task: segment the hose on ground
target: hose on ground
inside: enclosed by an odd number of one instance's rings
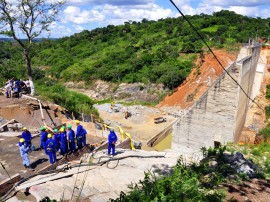
[[[86,163],[71,165],[72,166],[67,165],[62,168],[49,171],[45,171],[31,175],[25,178],[24,178],[16,183],[14,185],[2,198],[3,201],[5,201],[9,198],[8,197],[14,190],[17,186],[30,179],[39,175],[42,175],[54,173],[58,173],[66,171],[68,169],[79,167],[88,166],[95,166],[99,165],[101,166],[107,163],[107,167],[110,169],[113,169],[117,167],[119,163],[119,161],[128,158],[163,158],[166,156],[166,152],[164,155],[157,155],[147,156],[135,155],[131,155],[120,157],[111,157],[110,159],[101,161],[101,159],[105,157],[106,156],[101,156],[98,161],[97,163],[90,163],[92,164]],[[117,162],[116,166],[112,167],[109,167],[109,162],[111,162],[112,161],[117,161]],[[15,192],[14,195],[16,192],[15,190]],[[108,157],[107,155],[106,157]]]

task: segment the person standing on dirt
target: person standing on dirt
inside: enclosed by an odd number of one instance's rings
[[[76,137],[78,149],[81,149],[83,147],[83,143],[84,139],[83,141],[84,133],[83,128],[80,124],[80,122],[81,121],[77,120],[75,121],[77,126]]]
[[[83,136],[82,140],[83,146],[86,146],[86,139],[87,133],[86,129],[83,128]]]
[[[56,151],[58,151],[59,153],[60,147],[60,135],[58,129],[54,129],[54,139],[56,147]]]
[[[27,94],[30,94],[31,92],[30,82],[29,79],[28,79],[23,82],[26,84],[27,90]]]
[[[61,127],[60,132],[60,143],[61,155],[62,155],[64,156],[67,152],[68,147],[67,143],[67,139],[66,132],[63,127]]]
[[[110,130],[110,134],[108,136],[108,154],[109,156],[112,150],[112,155],[115,155],[115,145],[118,139],[116,133],[115,134],[114,129],[111,128]]]
[[[45,127],[43,125],[40,129],[41,133],[40,131],[40,148],[43,149],[45,148],[45,145],[47,140],[48,132],[47,132]]]
[[[30,151],[29,147],[27,146],[24,138],[21,138],[19,142],[20,152],[21,157],[23,162],[23,164],[25,168],[30,168],[31,170],[29,157],[28,155]]]
[[[25,145],[31,149],[32,143],[31,144],[32,137],[31,133],[29,131],[25,126],[23,129],[22,136],[21,134],[22,137],[25,141]]]
[[[73,129],[72,131],[72,127],[73,126],[69,125],[67,127],[68,132],[68,136],[67,136],[69,144],[69,149],[71,153],[75,152],[76,148],[75,141],[75,133]]]
[[[7,81],[5,86],[6,94],[6,98],[10,98],[11,96],[12,86],[9,81]]]
[[[56,153],[57,149],[55,141],[52,138],[52,134],[48,134],[47,139],[45,146],[45,151],[46,153],[49,157],[50,163],[52,164],[56,162],[57,161],[56,157]]]
[[[27,91],[27,87],[25,83],[23,82],[25,81],[20,80],[20,84],[21,90],[22,93],[26,93]]]

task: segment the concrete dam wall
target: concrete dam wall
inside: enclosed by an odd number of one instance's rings
[[[209,89],[204,94],[191,108],[187,110],[185,114],[179,118],[173,126],[172,135],[172,149],[180,151],[183,154],[187,154],[198,153],[202,147],[212,147],[216,144],[224,144],[228,142],[237,142],[244,126],[246,114],[249,106],[249,100],[233,79],[225,72],[209,87]],[[250,96],[252,92],[252,88],[253,84],[261,48],[261,44],[255,44],[255,45],[243,47],[240,52],[236,61],[228,67],[226,69],[230,74],[242,87],[246,93]]]

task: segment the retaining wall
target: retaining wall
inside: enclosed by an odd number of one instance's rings
[[[173,137],[172,142],[172,149],[177,150],[184,154],[198,153],[202,147],[213,147],[217,143],[224,144],[228,142],[236,142],[238,141],[245,122],[245,118],[249,103],[248,99],[239,87],[233,80],[234,79],[239,82],[245,91],[250,96],[254,79],[261,46],[258,45],[247,47],[243,47],[244,50],[241,51],[240,60],[230,65],[227,70],[232,77],[232,79],[225,71],[211,86],[201,98],[174,124],[172,133]]]

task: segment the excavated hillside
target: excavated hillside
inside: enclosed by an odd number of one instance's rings
[[[183,84],[179,86],[177,90],[173,94],[166,97],[157,107],[162,107],[166,106],[168,107],[172,107],[176,106],[184,109],[191,106],[199,98],[200,98],[212,83],[214,81],[222,74],[223,70],[221,66],[219,65],[217,61],[211,53],[205,53],[203,59],[200,58],[199,57],[195,63],[200,68],[194,68]],[[238,52],[229,53],[228,51],[221,49],[223,50],[213,50],[216,56],[220,61],[225,68],[232,63],[233,63],[237,56]]]
[[[0,116],[2,120],[0,124],[5,124],[6,121],[13,119],[25,126],[31,129],[39,128],[40,126],[44,125],[42,119],[39,103],[35,100],[24,98],[6,98],[3,94],[0,98]],[[47,102],[42,102],[42,105],[44,117],[47,124],[48,125],[53,127],[62,123],[62,119],[65,119],[65,115],[66,111],[65,109],[58,105]]]

